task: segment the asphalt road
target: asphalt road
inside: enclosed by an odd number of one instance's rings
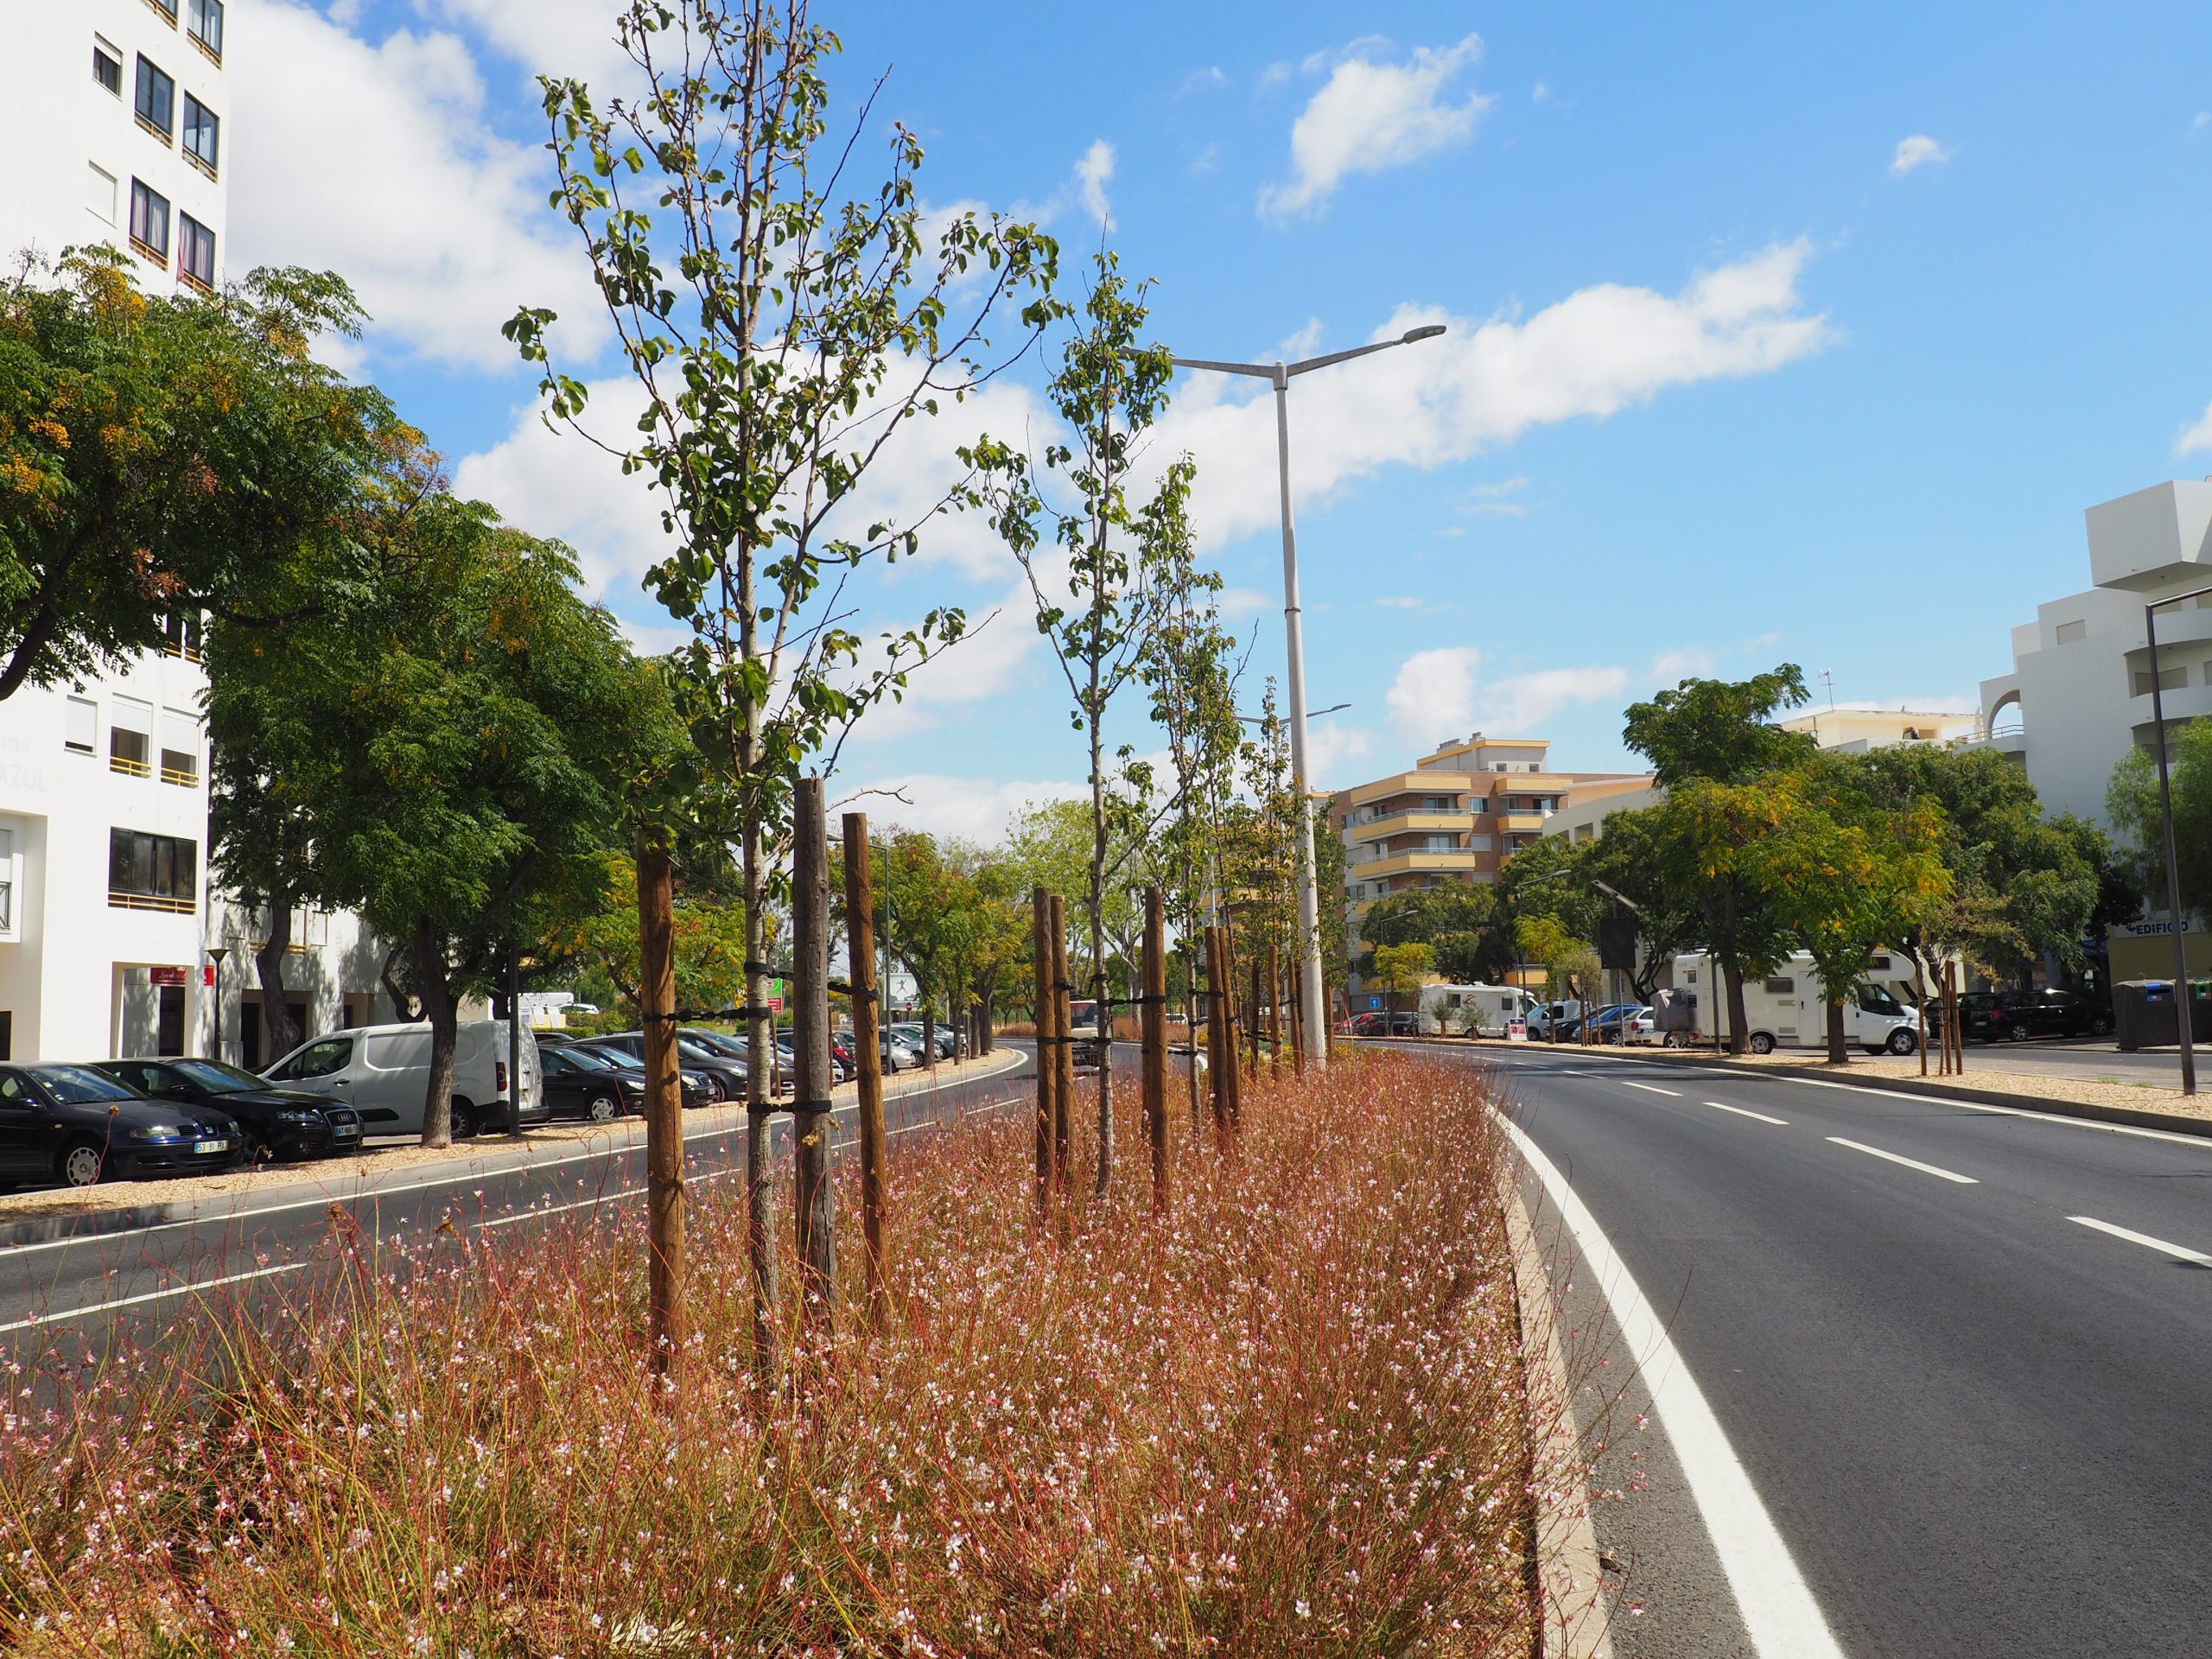
[[[1628,1580],[1612,1635],[1620,1655],[1916,1656],[2205,1656],[2212,1646],[2212,1141],[2062,1122],[1865,1090],[1541,1050],[1436,1051],[1500,1068],[1523,1134],[1586,1211],[1583,1237],[1565,1236],[1555,1266],[1586,1414],[1647,1360],[1611,1414],[1599,1482],[1626,1493],[1598,1504],[1599,1541]],[[1689,1405],[1668,1413],[1694,1382],[1747,1485],[1735,1495]],[[1534,1176],[1524,1183],[1541,1233],[1560,1238],[1560,1208]],[[1623,1323],[1620,1285],[1631,1277],[1653,1321]],[[1810,1598],[1805,1607],[1770,1606],[1793,1567]],[[1779,1541],[1760,1556],[1759,1525]]]
[[[206,1218],[0,1249],[0,1344],[10,1349],[49,1342],[60,1332],[99,1335],[111,1319],[129,1319],[158,1328],[183,1316],[200,1295],[250,1293],[257,1284],[311,1271],[315,1247],[330,1226],[332,1202],[296,1198],[236,1211],[216,1207]],[[410,1241],[448,1224],[459,1230],[532,1225],[617,1204],[636,1204],[645,1178],[643,1144],[634,1147],[584,1152],[524,1169],[416,1173],[341,1204],[365,1231],[384,1240]],[[1023,1077],[1034,1076],[1032,1058],[1023,1050],[1018,1068],[899,1096],[886,1103],[887,1129],[894,1158],[904,1138],[965,1115],[1005,1109],[1024,1096]],[[709,1132],[687,1128],[687,1178],[695,1182],[724,1179],[744,1167],[744,1128],[742,1121]],[[835,1114],[842,1155],[853,1157],[854,1110],[848,1106]],[[775,1119],[776,1156],[788,1157],[791,1118]]]

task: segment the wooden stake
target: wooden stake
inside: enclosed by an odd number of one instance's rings
[[[651,831],[640,834],[637,863],[640,944],[639,1002],[645,1065],[648,1196],[648,1320],[652,1369],[667,1385],[675,1383],[685,1337],[685,1205],[680,1083],[677,1068],[673,960],[672,874],[668,839]]]
[[[795,1243],[802,1274],[802,1318],[810,1328],[826,1335],[834,1329],[836,1293],[833,1166],[835,1126],[830,1057],[828,1001],[829,889],[823,785],[819,778],[801,778],[795,794],[793,889],[795,1098],[793,1106]]]
[[[1151,1156],[1153,1205],[1155,1214],[1165,1214],[1168,1206],[1167,1125],[1165,1103],[1167,1071],[1164,902],[1160,887],[1147,888],[1141,998],[1141,1077],[1143,1116]]]
[[[1281,1077],[1283,1059],[1282,979],[1279,948],[1271,942],[1268,948],[1268,1020],[1270,1044],[1270,1076],[1278,1080]]]
[[[1242,1071],[1236,1035],[1241,1013],[1236,1003],[1236,964],[1233,930],[1225,923],[1221,929],[1224,963],[1223,993],[1224,999],[1224,1053],[1230,1063],[1225,1069],[1230,1128],[1233,1135],[1241,1126],[1241,1094]]]
[[[880,1331],[888,1311],[883,1269],[887,1211],[886,1135],[868,818],[864,813],[848,812],[842,817],[849,957],[859,1099],[858,1124],[868,1300],[871,1327]]]
[[[1294,1076],[1302,1077],[1306,1064],[1306,1039],[1303,999],[1304,969],[1302,964],[1294,963],[1290,969],[1290,1010],[1291,1014]]]
[[[1052,967],[1052,979],[1056,1039],[1054,1052],[1053,1176],[1056,1187],[1065,1194],[1071,1174],[1071,1106],[1074,1094],[1072,1040],[1072,986],[1068,969],[1065,900],[1058,894],[1051,896],[1050,939]]]
[[[1236,1065],[1233,1036],[1229,1027],[1229,1002],[1224,990],[1227,976],[1223,936],[1224,930],[1217,925],[1205,930],[1205,962],[1207,978],[1207,1050],[1209,1084],[1217,1150],[1226,1150],[1230,1129],[1230,1082]]]
[[[1052,1017],[1057,1001],[1052,990],[1053,959],[1050,939],[1052,909],[1047,890],[1039,885],[1033,890],[1033,946],[1035,989],[1033,1014],[1036,1041],[1037,1084],[1035,1137],[1035,1179],[1039,1215],[1048,1214],[1054,1182],[1053,1145],[1055,1067]]]

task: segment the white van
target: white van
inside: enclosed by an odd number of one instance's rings
[[[420,1135],[427,1103],[431,1033],[427,1022],[362,1027],[317,1036],[296,1048],[264,1072],[273,1083],[347,1102],[359,1113],[365,1135]],[[484,1128],[507,1126],[509,1033],[504,1020],[461,1021],[456,1033],[451,1125],[455,1138],[465,1138]],[[525,1025],[521,1033],[522,1121],[525,1125],[549,1118],[537,1039]]]
[[[1827,1004],[1822,982],[1808,953],[1800,951],[1783,961],[1768,976],[1745,978],[1744,990],[1747,1047],[1754,1053],[1768,1053],[1778,1047],[1826,1049],[1827,1039]],[[1872,1052],[1906,1055],[1915,1052],[1922,1038],[1920,1014],[1899,992],[1910,984],[1910,959],[1900,952],[1877,952],[1843,998],[1845,1038]],[[1674,982],[1694,996],[1699,1041],[1728,1040],[1726,986],[1719,968],[1700,952],[1674,958]]]
[[[1503,1037],[1510,1020],[1528,1017],[1536,1006],[1534,995],[1522,988],[1480,983],[1465,984],[1437,984],[1424,986],[1421,995],[1420,1015],[1423,1032],[1453,1034],[1463,1033],[1484,1037]]]
[[[1534,1040],[1549,1040],[1554,1029],[1580,1020],[1584,1012],[1584,1004],[1581,1001],[1572,999],[1545,1003],[1534,1002],[1527,1017],[1529,1036]]]

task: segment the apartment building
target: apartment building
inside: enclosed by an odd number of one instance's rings
[[[1344,920],[1353,957],[1363,950],[1358,922],[1375,901],[1391,893],[1454,881],[1488,885],[1516,851],[1544,835],[1556,815],[1576,805],[1648,789],[1649,774],[1555,772],[1548,762],[1548,740],[1493,738],[1479,733],[1418,759],[1414,768],[1338,792],[1330,817],[1346,849]]]

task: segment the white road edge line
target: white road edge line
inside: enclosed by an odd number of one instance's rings
[[[1827,1136],[1829,1142],[1958,1184],[1967,1185],[1980,1184],[1978,1179],[1965,1175],[1843,1137]]]
[[[189,1294],[226,1285],[257,1280],[302,1270],[310,1263],[297,1262],[251,1270],[210,1280],[192,1281],[162,1290],[138,1294],[99,1303],[53,1311],[0,1325],[0,1335],[43,1325],[63,1324],[86,1314],[113,1311]]]
[[[1759,1659],[1843,1659],[1840,1648],[1815,1599],[1707,1402],[1662,1324],[1590,1211],[1554,1165],[1518,1127],[1500,1116],[1499,1123],[1541,1183],[1602,1294],[1651,1394],[1655,1411],[1677,1457]]]
[[[2212,1255],[2183,1247],[2086,1216],[2068,1216],[2069,1221],[2181,1261],[2212,1267]]]
[[[1624,1086],[1663,1096],[1678,1098],[1681,1097],[1680,1091],[1623,1079],[1614,1079]]]
[[[1709,1107],[1776,1126],[1788,1127],[1788,1121],[1758,1112],[1715,1101],[1707,1101],[1702,1103]]]
[[[2212,1152],[2212,1137],[1967,1100],[1943,1095],[1919,1095],[1866,1085],[1785,1074],[1785,1079],[1808,1086],[1862,1093],[1917,1103],[1937,1103],[1976,1112],[2014,1116],[2080,1128],[2162,1141]]]

